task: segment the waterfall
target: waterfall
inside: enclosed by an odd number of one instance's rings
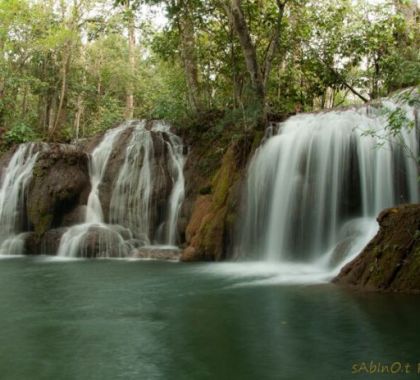
[[[292,117],[276,127],[277,133],[266,140],[256,153],[249,166],[243,215],[244,222],[239,235],[239,255],[280,262],[320,263],[330,268],[337,268],[358,253],[377,231],[376,216],[382,209],[405,202],[419,202],[417,166],[413,157],[418,157],[418,136],[415,129],[404,129],[400,140],[385,138],[385,128],[387,120],[382,108],[363,107],[359,108],[315,114],[303,114]],[[404,105],[407,119],[414,121],[416,110]],[[394,109],[398,106],[393,100],[386,100],[382,104],[389,109]],[[374,131],[373,135],[366,135],[367,130]]]
[[[177,136],[172,134],[169,135],[170,143],[167,143],[171,159],[170,160],[170,173],[173,183],[174,183],[170,198],[168,209],[167,230],[165,238],[165,242],[169,245],[172,246],[176,245],[177,237],[177,224],[179,215],[185,194],[185,181],[183,171],[185,162],[183,154],[183,147],[181,139]]]
[[[110,155],[111,155],[114,144],[126,127],[126,125],[124,125],[107,132],[102,141],[93,151],[89,163],[89,173],[91,181],[91,191],[89,195],[86,214],[86,223],[102,223],[104,220],[102,207],[99,196],[99,187],[102,181]]]
[[[21,254],[23,250],[24,240],[24,235],[20,232],[24,230],[25,218],[25,194],[30,180],[32,176],[33,170],[39,151],[39,146],[35,144],[21,144],[18,148],[11,159],[1,178],[0,197],[0,255],[7,254],[11,255],[16,254]]]
[[[134,249],[145,246],[164,245],[175,246],[177,238],[177,228],[178,216],[184,197],[184,182],[183,169],[184,161],[182,140],[171,133],[169,125],[161,122],[132,121],[107,132],[91,155],[90,164],[91,191],[89,195],[85,223],[69,228],[62,237],[59,250],[59,256],[106,257],[128,257]],[[131,138],[124,150],[124,157],[114,179],[110,198],[108,218],[104,217],[100,194],[101,185],[108,166],[109,159],[115,150],[119,138],[126,130],[130,130]],[[171,183],[167,183],[167,176]]]
[[[102,207],[99,195],[99,187],[101,183],[111,154],[115,143],[127,125],[123,125],[117,128],[112,129],[105,134],[100,144],[94,150],[91,155],[89,162],[89,172],[91,184],[91,190],[89,195],[85,217],[85,223],[70,227],[63,235],[61,239],[58,251],[58,256],[69,257],[90,257],[89,250],[96,250],[95,255],[99,257],[106,257],[111,247],[114,249],[114,255],[118,257],[122,257],[126,255],[125,247],[121,238],[117,233],[104,224],[104,220]],[[117,241],[117,244],[110,243]]]
[[[119,172],[112,194],[110,205],[110,223],[122,225],[131,230],[135,238],[145,239],[150,245],[150,237],[152,233],[151,219],[153,196],[154,189],[159,185],[159,181],[164,177],[158,170],[161,166],[154,154],[154,137],[166,150],[167,166],[172,182],[172,188],[166,212],[166,219],[162,224],[161,229],[165,230],[155,242],[174,246],[176,242],[176,230],[179,212],[184,196],[184,185],[183,168],[184,162],[182,141],[178,137],[171,133],[168,125],[157,120],[149,131],[146,127],[145,121],[135,124],[131,140],[127,147],[124,162]]]

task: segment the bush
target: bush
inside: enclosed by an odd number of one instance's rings
[[[5,133],[4,137],[6,144],[10,145],[24,143],[32,141],[37,139],[37,134],[33,130],[33,129],[28,126],[24,123],[19,123],[15,125],[9,130]]]

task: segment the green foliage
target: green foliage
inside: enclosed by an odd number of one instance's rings
[[[111,97],[106,97],[102,99],[101,98],[101,102],[97,108],[97,112],[93,120],[93,123],[89,132],[89,135],[93,135],[99,132],[103,132],[119,123],[123,120],[124,109],[123,105],[118,102],[118,100]]]
[[[4,137],[5,141],[8,145],[18,144],[33,141],[37,139],[37,134],[28,126],[22,123],[18,123],[5,133]]]
[[[362,136],[369,136],[375,138],[378,147],[381,148],[387,143],[399,145],[408,157],[410,158],[416,163],[419,174],[420,172],[420,155],[408,144],[404,138],[404,133],[410,133],[416,126],[416,122],[408,117],[407,112],[404,108],[404,104],[418,107],[420,104],[420,94],[418,89],[409,89],[401,92],[393,96],[393,100],[398,105],[394,108],[390,108],[384,105],[380,105],[380,111],[387,122],[384,131],[377,131],[373,129],[369,129],[362,131]]]
[[[395,110],[391,110],[387,109],[386,111],[387,115],[387,122],[388,120],[387,131],[391,137],[395,137],[399,135],[403,129],[403,128],[410,129],[414,128],[415,124],[414,121],[409,120],[407,116],[405,111],[401,108],[396,108]]]
[[[235,133],[244,133],[256,125],[260,110],[254,97],[239,40],[220,2],[199,0],[167,2],[156,0],[77,0],[73,1],[8,0],[0,2],[0,128],[5,129],[9,142],[30,138],[69,140],[76,136],[85,137],[107,129],[124,119],[128,87],[133,89],[135,106],[134,118],[168,119],[179,126],[195,128],[202,133],[217,135],[228,129],[235,128]],[[278,51],[273,60],[271,73],[266,86],[266,101],[270,117],[275,119],[294,112],[310,111],[355,102],[356,96],[349,90],[350,86],[367,98],[374,98],[407,86],[416,86],[420,80],[420,29],[409,3],[388,1],[375,5],[366,0],[315,1],[309,0],[287,1],[285,16],[282,21]],[[242,5],[256,50],[258,62],[264,62],[277,20],[278,8],[275,0],[252,1],[244,0]],[[191,19],[193,38],[190,42],[196,64],[196,75],[202,108],[198,111],[192,107],[186,78],[185,47],[182,37],[182,21],[185,14]],[[133,19],[136,27],[135,67],[132,71],[129,64],[129,48],[127,40],[127,23]],[[211,110],[224,117],[216,117],[212,132],[194,122],[199,119],[193,112],[204,113]],[[153,26],[153,15],[148,7],[157,5],[168,18],[163,29]],[[387,117],[396,134],[403,126],[402,115],[397,111]]]

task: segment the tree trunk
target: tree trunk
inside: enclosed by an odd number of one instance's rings
[[[248,27],[241,6],[241,0],[231,0],[229,5],[224,4],[224,7],[230,19],[239,39],[243,53],[247,70],[251,78],[251,83],[259,104],[264,108],[265,98],[265,94],[263,77],[257,59],[256,49],[252,41]]]
[[[84,91],[79,92],[77,99],[76,110],[76,112],[74,122],[74,127],[76,143],[78,142],[80,134],[80,129],[81,119],[85,108],[84,103],[84,98],[85,94]],[[87,70],[86,65],[86,60],[84,47],[82,45],[80,53],[83,69],[83,75],[82,82],[83,86],[86,86],[87,79],[85,74]]]
[[[70,62],[71,56],[71,42],[66,48],[65,56],[63,60],[62,67],[62,72],[61,87],[59,99],[59,103],[57,111],[53,125],[49,133],[49,138],[53,138],[58,128],[58,126],[63,120],[63,110],[66,98],[67,92],[67,76],[69,69]]]
[[[201,97],[201,92],[198,78],[198,74],[196,50],[196,44],[195,40],[193,20],[188,0],[180,0],[178,4],[180,11],[180,16],[177,20],[179,30],[181,38],[181,51],[187,83],[189,101],[191,109],[195,112],[202,110],[203,104]]]
[[[268,82],[272,67],[272,63],[274,58],[277,53],[279,46],[282,24],[282,23],[286,1],[282,2],[276,0],[277,4],[279,12],[278,11],[276,26],[273,31],[273,33],[267,52],[264,64],[264,89],[267,89]]]
[[[130,7],[130,1],[126,1],[126,9],[129,16],[128,23],[128,60],[130,76],[127,86],[126,104],[125,117],[126,120],[131,120],[134,116],[134,88],[133,83],[135,75],[135,43],[136,45],[135,36],[135,23],[134,14]]]
[[[254,102],[259,109],[259,117],[256,124],[261,127],[265,127],[267,120],[267,111],[265,101],[267,86],[272,66],[273,59],[277,53],[280,39],[282,21],[285,7],[287,0],[284,1],[276,0],[279,11],[277,17],[277,21],[270,43],[267,48],[265,58],[261,66],[258,62],[256,48],[252,41],[251,36],[241,5],[241,0],[230,0],[228,4],[223,2],[223,6],[237,34],[242,50],[246,66],[251,79],[252,86],[255,96]]]

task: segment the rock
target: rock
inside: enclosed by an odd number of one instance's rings
[[[88,158],[85,153],[71,146],[54,144],[50,145],[48,149],[40,153],[36,163],[31,181],[28,187],[26,206],[28,218],[31,225],[38,236],[42,236],[48,230],[60,227],[64,225],[69,225],[70,220],[76,221],[75,213],[78,206],[87,203],[87,199],[90,189],[90,183],[88,167]]]
[[[58,251],[59,246],[62,235],[66,232],[67,228],[61,228],[57,229],[53,229],[48,231],[41,237],[36,234],[37,233],[31,232],[27,233],[26,235],[24,247],[24,254],[29,255],[56,255]]]
[[[342,240],[341,240],[334,248],[330,258],[329,263],[328,263],[330,267],[336,267],[345,260],[347,256],[354,244],[354,239],[352,238],[346,238]]]
[[[132,258],[136,258],[156,260],[167,261],[179,261],[180,257],[180,251],[176,249],[162,249],[156,248],[150,247],[152,248],[143,248],[135,250],[132,255]]]
[[[199,257],[196,252],[196,249],[192,246],[188,246],[188,247],[184,249],[181,256],[181,260],[184,262],[193,262],[198,261]]]
[[[63,235],[67,230],[67,228],[61,228],[57,229],[53,229],[46,232],[41,239],[40,244],[40,253],[44,255],[56,255],[58,251],[60,244],[61,239]]]
[[[24,250],[21,254],[30,255],[37,255],[41,254],[40,242],[40,238],[37,234],[33,232],[28,232],[25,239]]]
[[[95,258],[102,257],[100,258],[115,257],[125,257],[129,254],[130,248],[126,243],[121,235],[111,226],[100,225],[91,226],[88,230],[87,230],[80,248],[80,252],[78,252],[78,257]]]
[[[69,227],[74,225],[83,223],[85,220],[86,213],[87,209],[87,205],[81,205],[76,207],[71,211],[63,216],[61,224],[64,227]]]
[[[193,207],[191,217],[186,230],[186,247],[181,257],[181,261],[220,261],[233,255],[234,227],[236,216],[239,210],[241,193],[240,189],[245,175],[246,163],[252,151],[252,140],[242,139],[230,145],[223,157],[221,165],[213,178],[211,186],[211,194],[198,195]]]
[[[379,231],[358,257],[344,267],[333,282],[340,285],[363,290],[410,292],[420,293],[420,204],[410,204],[384,210],[377,218],[380,226]]]

